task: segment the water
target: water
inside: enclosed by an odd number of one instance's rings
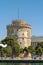
[[[0,65],[43,65],[43,63],[11,63],[7,62],[9,63],[5,62],[0,62]]]

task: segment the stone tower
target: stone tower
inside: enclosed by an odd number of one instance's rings
[[[27,24],[26,24],[24,20],[16,20],[12,21],[12,24],[8,25],[7,26],[7,36],[12,36],[16,37],[17,40],[20,46],[20,48],[22,48],[27,47],[31,45],[31,26]]]

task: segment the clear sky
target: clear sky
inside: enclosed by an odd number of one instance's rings
[[[4,38],[7,34],[6,29],[6,25],[13,23],[12,22],[12,20],[14,20],[18,19],[18,7],[19,9],[19,19],[23,20],[21,19],[26,20],[27,25],[28,24],[31,24],[32,28],[31,33],[33,35],[39,36],[43,36],[43,0],[0,0],[0,40]]]

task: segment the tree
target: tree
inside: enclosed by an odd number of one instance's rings
[[[1,41],[3,44],[7,44],[7,46],[11,46],[12,50],[12,56],[13,58],[14,54],[19,54],[20,50],[20,47],[16,40],[16,38],[11,36],[6,37],[5,39]]]
[[[13,53],[17,55],[21,54],[20,53],[20,47],[18,43],[16,42],[13,46]]]
[[[1,59],[2,58],[4,54],[3,49],[2,47],[0,51],[1,55]]]
[[[36,46],[41,46],[43,49],[43,42],[38,42],[38,45]]]
[[[27,53],[28,53],[28,48],[26,47],[22,50]]]
[[[24,54],[24,56],[25,58],[28,54],[28,48],[26,46],[23,50]]]
[[[23,53],[23,48],[20,48],[20,53]]]
[[[2,49],[4,53],[4,55],[8,56],[10,53],[9,49],[7,47]]]
[[[39,45],[36,49],[36,54],[40,56],[43,54],[43,48],[40,46]]]
[[[38,44],[36,48],[35,47],[36,53],[37,54],[40,56],[43,54],[43,42],[38,42]]]
[[[6,44],[12,46],[13,46],[15,42],[16,42],[14,37],[10,36],[8,36],[0,42],[4,43],[2,44]]]
[[[28,46],[28,52],[31,53],[33,52],[33,50],[32,46]]]

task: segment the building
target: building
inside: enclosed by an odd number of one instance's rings
[[[24,20],[16,20],[12,21],[12,24],[8,25],[7,26],[7,36],[11,36],[16,37],[17,42],[19,43],[21,49],[22,48],[27,47],[31,45],[31,25],[27,24],[26,24]]]
[[[39,42],[43,42],[43,36],[32,36],[31,41],[31,43],[32,47],[36,47],[38,43]]]
[[[31,44],[34,49],[38,44],[39,42],[43,42],[43,36],[32,36],[31,40]],[[32,55],[32,59],[43,60],[43,54],[40,58],[40,56],[35,54],[34,52]]]

